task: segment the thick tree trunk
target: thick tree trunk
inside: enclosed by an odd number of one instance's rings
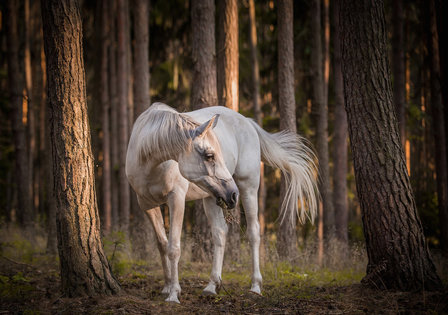
[[[406,167],[405,159],[401,144],[393,105],[389,66],[387,58],[387,38],[383,2],[375,0],[366,0],[352,1],[344,0],[341,5],[342,65],[344,81],[344,89],[357,187],[363,218],[364,232],[368,257],[367,275],[362,281],[377,288],[390,288],[403,290],[426,289],[434,289],[440,287],[441,283],[429,253],[417,211]]]
[[[118,111],[117,124],[118,122],[118,149],[119,167],[118,171],[119,189],[119,225],[121,230],[127,234],[129,233],[130,207],[130,187],[126,176],[125,169],[128,135],[128,57],[127,36],[129,36],[129,30],[126,23],[127,7],[127,0],[119,0],[117,10],[118,53],[117,64],[118,62],[117,73]]]
[[[239,110],[239,67],[238,28],[238,5],[237,0],[217,0],[217,79],[218,103],[231,109],[237,111]],[[241,232],[240,222],[241,218],[240,207],[238,204],[231,212],[236,221],[229,223],[228,238],[228,243],[226,247],[226,253],[234,261],[239,259],[240,247],[240,230]]]
[[[430,63],[431,99],[432,115],[434,127],[433,130],[434,134],[437,187],[440,231],[440,239],[441,247],[444,252],[448,253],[448,164],[446,142],[446,134],[442,96],[441,85],[441,77],[437,26],[434,0],[429,0],[429,13],[430,19],[428,32]]]
[[[12,122],[15,153],[15,172],[18,206],[16,215],[18,223],[26,228],[30,228],[33,222],[32,201],[30,189],[30,179],[26,135],[26,128],[23,122],[23,96],[22,91],[24,86],[23,73],[23,67],[20,66],[19,58],[20,54],[19,49],[20,41],[18,24],[19,10],[18,8],[19,2],[12,0],[8,0],[6,3],[5,25],[6,23],[6,37],[8,49],[8,74],[10,101],[13,111],[13,117]]]
[[[58,245],[61,268],[62,287],[64,294],[70,297],[76,296],[117,293],[120,289],[119,284],[112,274],[103,250],[100,234],[100,225],[95,191],[93,155],[91,149],[90,131],[87,113],[84,67],[82,45],[82,25],[78,1],[42,0],[42,7],[45,50],[47,58],[48,94],[52,117],[51,134],[53,153],[53,165],[57,206]]]
[[[150,97],[149,90],[150,86],[149,59],[149,0],[134,0],[132,3],[133,16],[134,20],[134,65],[134,103],[135,107],[134,114],[134,121],[150,104]]]
[[[403,148],[405,148],[406,138],[406,125],[405,108],[406,98],[405,91],[406,93],[405,80],[405,57],[404,32],[404,23],[403,0],[393,0],[393,37],[392,41],[393,55],[393,96],[400,137]]]
[[[215,42],[215,5],[213,0],[191,0],[192,47],[193,73],[191,97],[191,105],[192,109],[198,109],[203,107],[217,105],[217,89],[216,64],[215,53],[216,49]],[[194,241],[193,250],[193,259],[197,261],[206,261],[211,260],[212,253],[211,238],[211,230],[204,212],[202,201],[196,201],[195,206],[193,235]]]
[[[108,57],[109,41],[109,22],[108,18],[109,14],[109,0],[102,0],[101,19],[101,66],[100,83],[102,114],[102,151],[103,158],[102,179],[103,216],[104,222],[102,226],[105,233],[108,234],[111,230],[111,210],[112,204],[111,181],[111,168],[110,145],[110,127],[109,125],[110,119],[109,115],[110,111],[109,86],[109,73],[108,69],[109,63]]]
[[[325,91],[325,80],[323,72],[322,46],[321,25],[321,5],[320,0],[312,0],[311,13],[312,18],[311,25],[311,31],[312,37],[311,49],[312,53],[311,58],[311,63],[313,74],[312,88],[313,92],[312,96],[313,104],[316,116],[316,148],[319,161],[319,178],[320,176],[319,188],[322,198],[322,211],[323,215],[318,220],[322,220],[324,229],[324,238],[328,240],[334,232],[334,210],[330,182],[328,136],[328,118],[327,101]]]
[[[333,144],[334,148],[333,152],[334,156],[334,172],[333,176],[335,221],[335,230],[336,236],[344,245],[348,245],[348,198],[347,185],[348,157],[347,153],[348,149],[347,135],[348,131],[347,120],[345,106],[341,65],[340,32],[339,20],[340,4],[340,0],[334,0],[332,10],[332,16],[334,28],[333,35],[333,56],[334,54],[333,68],[335,101],[334,114],[334,137]]]
[[[288,130],[295,133],[297,131],[296,124],[296,112],[294,90],[294,46],[293,41],[294,37],[293,32],[293,0],[285,0],[277,2],[278,22],[278,85],[280,116],[280,130]],[[295,257],[297,253],[296,216],[292,216],[293,222],[289,221],[287,216],[280,224],[278,231],[277,249],[280,257],[283,259],[290,259]],[[281,183],[280,200],[284,199],[286,192],[285,180],[282,175]]]

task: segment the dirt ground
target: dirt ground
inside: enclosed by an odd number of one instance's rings
[[[190,264],[184,267],[181,276],[182,295],[180,305],[164,302],[164,297],[160,294],[163,284],[163,277],[159,270],[153,270],[147,267],[135,267],[132,272],[119,277],[123,290],[118,296],[104,296],[93,298],[67,298],[61,295],[60,282],[57,263],[53,260],[38,266],[23,263],[0,256],[0,314],[174,314],[213,314],[217,313],[234,314],[406,314],[448,314],[448,291],[438,292],[423,292],[407,293],[372,290],[357,283],[341,285],[339,281],[334,280],[322,285],[295,277],[272,279],[269,275],[264,278],[263,297],[248,292],[250,275],[246,269],[234,270],[234,274],[245,273],[242,278],[224,276],[223,287],[216,297],[202,296],[201,292],[207,283],[207,272],[210,266]]]

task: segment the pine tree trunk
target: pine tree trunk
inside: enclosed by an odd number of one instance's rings
[[[290,131],[296,133],[296,111],[294,91],[294,46],[293,41],[294,37],[293,32],[293,0],[285,0],[277,2],[278,22],[278,85],[280,116],[280,129]],[[282,259],[291,259],[295,257],[297,253],[296,216],[292,216],[293,222],[289,221],[287,215],[280,225],[277,233],[278,235],[277,248],[279,255]],[[280,200],[284,199],[286,192],[285,181],[282,175],[281,183]]]
[[[393,37],[392,43],[393,53],[393,63],[392,61],[393,69],[393,95],[400,137],[403,148],[405,148],[406,138],[406,128],[405,105],[406,101],[405,88],[405,57],[404,32],[403,34],[404,27],[404,23],[403,0],[393,0]]]
[[[129,31],[127,27],[126,19],[127,11],[127,0],[119,0],[117,10],[118,53],[117,64],[117,82],[118,104],[118,149],[119,167],[118,171],[119,191],[119,225],[121,230],[127,235],[129,232],[130,208],[130,189],[125,171],[126,155],[127,151],[128,131],[128,55],[127,38]]]
[[[256,122],[261,126],[263,126],[263,119],[261,107],[260,90],[260,78],[258,57],[257,38],[256,26],[255,7],[254,0],[249,0],[249,18],[250,30],[249,35],[250,39],[249,41],[251,53],[252,84],[252,95],[254,115]],[[258,207],[260,226],[260,234],[262,238],[261,253],[262,257],[264,254],[264,244],[263,239],[265,228],[265,214],[266,192],[266,187],[264,181],[264,165],[262,161],[260,168],[260,186],[258,192]]]
[[[360,200],[368,260],[367,273],[362,282],[377,288],[386,288],[406,290],[439,288],[441,284],[426,244],[421,223],[419,219],[401,145],[392,99],[389,64],[387,58],[387,38],[383,2],[376,0],[345,1],[341,4],[342,66],[344,81],[344,88],[351,146],[353,155],[358,196]]]
[[[430,62],[431,102],[433,122],[434,126],[433,130],[434,134],[437,189],[439,215],[440,233],[440,244],[443,251],[448,254],[448,164],[446,142],[445,125],[443,104],[440,79],[441,79],[438,35],[436,21],[436,16],[434,0],[429,0],[429,13],[430,19],[429,23],[428,36],[429,44],[428,42]]]
[[[191,98],[191,105],[192,109],[198,109],[203,107],[217,105],[217,85],[215,51],[215,5],[213,0],[191,0],[192,50],[193,72]],[[193,259],[197,261],[206,261],[211,260],[212,255],[211,236],[211,230],[204,212],[202,201],[196,201],[194,210],[195,224],[193,230],[194,245],[193,246]]]
[[[313,92],[312,97],[316,118],[316,148],[319,161],[319,188],[322,198],[323,216],[318,219],[323,221],[324,234],[324,238],[328,240],[334,232],[334,210],[330,182],[328,136],[328,115],[325,82],[323,71],[324,66],[323,61],[321,27],[321,7],[320,0],[312,0],[311,13],[312,19],[311,26],[312,42],[311,49],[312,53],[311,58],[311,64],[313,73],[312,88]]]
[[[101,70],[100,83],[102,114],[102,149],[103,158],[102,179],[103,217],[104,219],[103,230],[107,235],[111,230],[111,209],[112,205],[111,184],[111,168],[110,145],[110,129],[109,125],[110,119],[109,115],[110,111],[109,86],[109,74],[108,70],[109,62],[108,58],[109,40],[109,23],[108,18],[109,14],[109,1],[105,0],[102,0],[101,19]]]
[[[149,0],[135,0],[132,2],[132,6],[134,21],[134,33],[135,37],[134,44],[134,104],[135,102],[134,121],[150,104],[150,97],[149,90],[150,86],[149,59]]]
[[[117,9],[116,1],[109,4],[109,16],[110,30],[109,39],[110,43],[109,52],[109,85],[111,88],[109,89],[110,109],[110,136],[111,158],[111,192],[112,196],[111,200],[112,204],[111,209],[111,226],[112,230],[119,230],[119,181],[118,172],[119,168],[118,119],[118,104],[117,85],[117,31],[116,27],[117,15],[116,13]]]
[[[340,32],[339,22],[340,0],[334,0],[332,10],[332,16],[334,28],[333,35],[333,56],[334,54],[333,68],[335,101],[334,114],[334,138],[333,142],[334,148],[334,172],[333,177],[335,221],[335,234],[339,241],[348,246],[348,200],[347,183],[348,161],[348,147],[347,136],[348,130],[345,106],[341,65]]]
[[[22,91],[24,86],[23,73],[23,67],[21,67],[19,60],[20,53],[19,48],[20,41],[18,24],[19,10],[17,1],[13,0],[8,0],[6,3],[5,23],[6,27],[6,38],[8,49],[8,76],[10,100],[13,114],[12,121],[13,133],[15,152],[15,173],[17,196],[18,197],[17,220],[20,225],[26,228],[30,228],[33,222],[32,203],[30,189],[29,168],[26,135],[26,129],[23,120],[23,98]]]
[[[237,0],[217,0],[217,77],[218,103],[231,109],[237,111],[239,110],[239,71],[238,24],[238,5]],[[226,251],[227,255],[234,261],[239,259],[240,247],[240,233],[241,207],[238,205],[231,211],[235,221],[229,224]]]
[[[82,25],[78,1],[44,0],[42,6],[45,50],[47,58],[48,96],[52,115],[51,134],[53,153],[53,164],[57,210],[58,245],[61,268],[62,290],[69,297],[78,296],[117,293],[121,288],[113,276],[103,250],[100,234],[100,225],[95,191],[93,154],[91,150],[90,133],[87,111],[82,41]]]

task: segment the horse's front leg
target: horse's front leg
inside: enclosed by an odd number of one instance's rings
[[[181,288],[179,283],[178,268],[178,264],[181,252],[180,242],[181,240],[182,225],[183,221],[185,204],[185,193],[181,193],[171,192],[168,197],[168,205],[170,213],[170,229],[168,245],[168,255],[170,262],[171,279],[169,297],[164,301],[180,303],[179,298],[181,292]]]
[[[226,239],[228,228],[223,215],[222,210],[219,206],[216,205],[214,196],[203,199],[205,213],[211,226],[213,245],[213,259],[212,270],[209,283],[203,292],[206,295],[215,295],[221,284],[221,278],[223,261]]]
[[[258,219],[258,204],[257,189],[252,188],[244,188],[245,184],[240,186],[241,199],[245,212],[246,219],[247,225],[247,231],[250,244],[251,248],[252,260],[252,285],[250,291],[255,292],[253,293],[261,294],[262,277],[260,272],[259,261],[260,237],[260,229]]]

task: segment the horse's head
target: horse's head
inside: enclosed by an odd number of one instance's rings
[[[219,115],[215,115],[210,120],[190,131],[192,141],[190,149],[181,153],[178,159],[179,169],[182,175],[187,179],[197,185],[202,189],[216,197],[217,205],[223,208],[233,208],[237,205],[239,191],[230,173],[227,168],[223,158],[221,148],[218,140],[212,129],[215,127],[218,121]]]

